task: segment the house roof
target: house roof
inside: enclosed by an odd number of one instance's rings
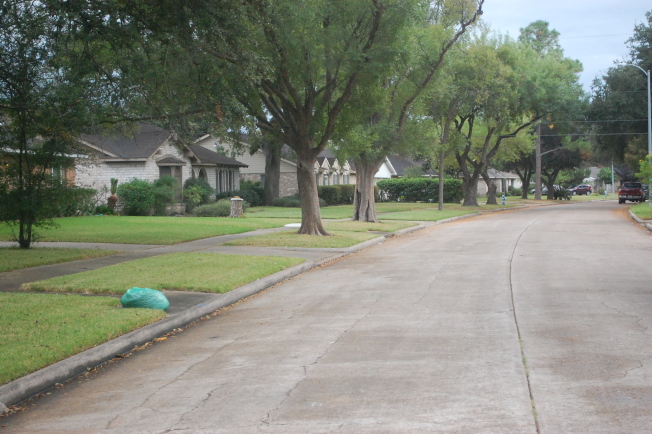
[[[81,134],[80,138],[85,143],[102,154],[104,158],[109,159],[113,158],[118,159],[146,159],[152,156],[172,135],[172,133],[152,124],[144,123],[138,123],[131,134],[119,133],[115,133],[108,135],[104,133],[85,134]]]
[[[225,155],[217,153],[197,144],[188,146],[188,147],[197,158],[197,163],[200,164],[217,165],[221,165],[241,167],[247,167],[249,166]]]
[[[519,175],[509,172],[503,172],[495,170],[496,169],[488,168],[487,173],[491,179],[519,179]]]
[[[422,163],[413,160],[409,158],[396,155],[389,155],[387,158],[398,177],[405,176],[406,169],[413,167],[422,167]],[[436,176],[437,172],[431,169],[427,171],[423,171],[425,175],[429,175]]]

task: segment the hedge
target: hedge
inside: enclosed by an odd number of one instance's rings
[[[434,203],[439,201],[439,180],[428,178],[397,178],[378,181],[377,185],[381,193],[382,201],[426,202],[430,202]],[[444,179],[444,203],[459,203],[463,198],[462,181],[457,179]]]

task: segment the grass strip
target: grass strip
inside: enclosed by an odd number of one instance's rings
[[[636,215],[639,218],[643,220],[652,220],[652,208],[649,203],[639,203],[630,207],[630,211]]]
[[[342,248],[349,247],[379,236],[380,235],[367,232],[361,232],[331,231],[332,236],[322,236],[300,235],[293,231],[289,231],[244,238],[224,243],[225,246],[245,246],[268,247],[288,247],[311,248]]]
[[[39,248],[21,249],[14,246],[9,248],[0,248],[0,272],[3,272],[27,268],[45,265],[49,265],[77,260],[88,259],[120,253],[119,251],[108,250],[90,249],[52,248]]]
[[[54,219],[59,227],[38,230],[42,241],[53,241],[140,244],[159,244],[168,245],[188,241],[216,236],[242,233],[259,229],[278,227],[298,220],[284,220],[276,218],[232,218],[186,217],[181,218],[169,217],[138,217],[116,216],[88,216],[84,217],[71,217]],[[0,240],[11,241],[13,237],[10,228],[5,224],[0,224]]]
[[[0,353],[0,384],[4,384],[85,350],[165,317],[165,312],[159,310],[143,309],[121,309],[119,300],[113,297],[89,297],[73,295],[8,293],[0,293],[0,342],[2,343]]]
[[[142,287],[155,289],[218,293],[225,293],[235,288],[290,267],[302,263],[305,259],[268,256],[227,255],[212,253],[174,253],[131,261],[81,273],[53,278],[41,281],[24,284],[21,289],[35,291],[62,292],[92,294],[111,294],[122,295],[131,287]]]
[[[418,221],[437,221],[449,218],[476,213],[480,211],[477,207],[464,207],[467,209],[446,209],[439,211],[436,209],[409,211],[384,214],[380,217],[385,220],[395,220]]]
[[[380,232],[389,233],[417,225],[417,223],[409,222],[399,222],[395,221],[389,222],[385,222],[371,223],[355,221],[338,221],[336,222],[324,222],[325,228],[329,231],[336,231],[340,232],[344,231],[349,232]]]

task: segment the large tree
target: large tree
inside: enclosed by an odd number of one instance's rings
[[[0,167],[0,220],[7,223],[15,229],[14,235],[21,248],[29,248],[36,237],[35,228],[52,224],[52,218],[57,216],[67,188],[66,180],[56,176],[57,169],[68,165],[76,147],[75,135],[93,118],[91,108],[104,94],[102,77],[88,75],[86,65],[76,62],[74,54],[65,50],[64,40],[67,36],[64,16],[55,13],[43,3],[29,1],[13,0],[3,2],[0,8],[0,158],[3,163]]]
[[[619,65],[611,68],[602,77],[595,79],[592,88],[593,93],[588,115],[589,119],[594,121],[595,145],[597,153],[604,163],[610,163],[612,159],[617,163],[624,163],[632,171],[638,168],[638,161],[647,154],[647,88],[646,77],[639,69],[629,66]],[[652,69],[652,20],[652,11],[648,11],[642,23],[635,26],[633,35],[628,41],[631,56],[624,62],[638,65],[646,71]]]
[[[472,1],[434,2],[420,12],[404,30],[394,47],[388,47],[386,61],[376,79],[368,82],[360,89],[349,111],[349,120],[358,123],[343,135],[341,150],[344,155],[351,156],[356,168],[356,184],[353,220],[376,222],[374,191],[374,176],[388,155],[394,153],[407,153],[428,136],[419,133],[427,131],[419,121],[421,116],[413,111],[415,103],[425,90],[434,85],[436,74],[443,64],[447,54],[481,15],[484,1]]]
[[[384,0],[324,0],[298,3],[290,0],[252,0],[241,3],[242,26],[249,31],[246,36],[237,41],[225,40],[209,26],[197,29],[195,47],[223,61],[223,68],[229,72],[243,105],[252,109],[250,114],[256,119],[258,128],[274,137],[278,137],[295,151],[297,158],[297,175],[302,206],[302,223],[299,234],[328,235],[321,222],[314,167],[317,155],[326,147],[333,135],[341,114],[363,77],[377,71],[384,47],[391,45],[404,24],[421,4],[415,0],[388,1]]]

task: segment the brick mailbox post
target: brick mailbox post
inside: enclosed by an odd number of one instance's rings
[[[234,218],[235,217],[242,217],[243,213],[243,199],[239,197],[233,197],[231,200],[231,208],[230,217]]]

